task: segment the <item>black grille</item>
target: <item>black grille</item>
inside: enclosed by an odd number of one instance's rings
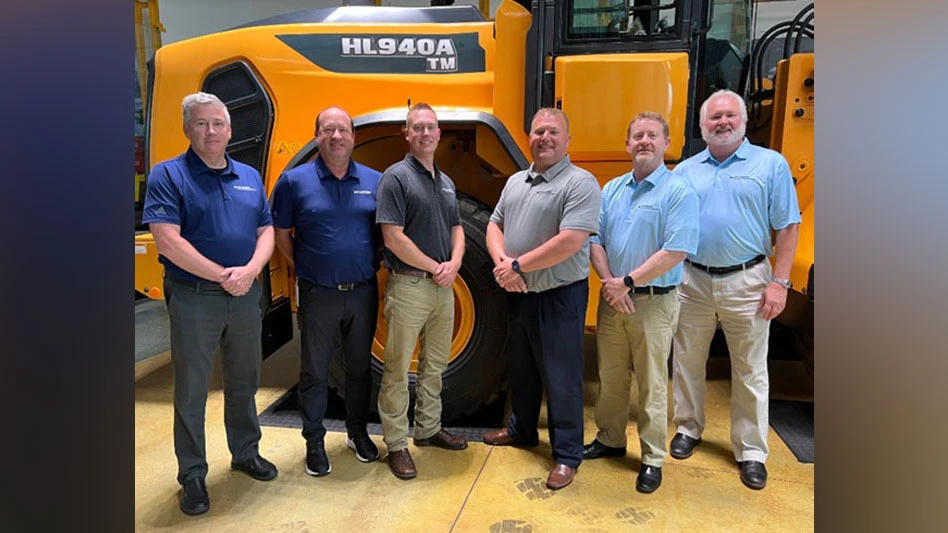
[[[248,65],[242,62],[235,62],[219,68],[210,73],[204,81],[202,91],[218,96],[227,107],[231,117],[232,129],[232,137],[227,149],[229,155],[235,160],[253,167],[263,175],[273,120],[273,107],[268,95]]]

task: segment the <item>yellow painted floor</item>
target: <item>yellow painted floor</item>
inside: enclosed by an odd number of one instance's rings
[[[185,516],[178,508],[179,488],[172,442],[172,382],[170,356],[167,352],[136,363],[135,413],[136,419],[135,523],[137,531],[361,532],[366,531],[480,532],[491,533],[523,532],[704,531],[813,531],[814,465],[799,463],[773,429],[769,433],[768,487],[758,492],[742,486],[729,444],[727,361],[712,357],[707,398],[708,428],[694,455],[685,461],[666,459],[661,489],[649,496],[635,492],[634,483],[640,462],[635,423],[628,425],[629,453],[625,458],[585,461],[572,485],[554,493],[543,486],[552,463],[546,431],[541,429],[541,445],[534,449],[494,448],[477,442],[460,452],[410,447],[419,472],[417,479],[402,482],[391,475],[385,462],[359,463],[345,446],[345,433],[328,432],[325,443],[333,468],[330,476],[315,479],[303,472],[304,443],[298,429],[262,427],[261,453],[281,469],[277,480],[262,483],[231,469],[223,427],[223,402],[219,363],[213,376],[207,411],[208,487],[211,500],[210,512],[196,517]],[[298,342],[292,342],[264,362],[257,404],[261,412],[295,384],[298,361]],[[797,363],[771,362],[772,398],[812,399],[812,383]],[[591,441],[596,431],[591,400],[597,383],[587,381],[586,442]],[[373,437],[384,453],[381,437]],[[669,423],[669,439],[675,432]]]

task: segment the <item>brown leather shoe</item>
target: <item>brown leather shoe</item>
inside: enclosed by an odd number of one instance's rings
[[[510,446],[518,443],[517,439],[509,433],[507,428],[505,428],[500,430],[488,432],[483,435],[483,442],[486,444],[496,446]]]
[[[421,439],[413,438],[414,445],[421,447],[428,446],[433,446],[450,450],[461,450],[467,448],[467,440],[463,437],[454,435],[441,428],[437,433],[430,437],[425,439]]]
[[[577,470],[576,469],[563,464],[557,464],[551,471],[548,477],[546,484],[547,487],[553,490],[558,490],[567,486],[572,482]]]
[[[397,478],[405,480],[415,478],[417,474],[415,465],[408,449],[404,449],[388,453],[388,461],[390,469]]]

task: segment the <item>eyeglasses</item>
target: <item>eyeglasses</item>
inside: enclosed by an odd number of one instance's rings
[[[319,132],[325,135],[330,136],[337,132],[341,135],[345,136],[351,134],[352,132],[349,128],[345,127],[340,127],[326,126],[320,128]]]

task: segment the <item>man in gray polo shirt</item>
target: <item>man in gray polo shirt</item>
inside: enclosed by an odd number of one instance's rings
[[[442,373],[448,362],[454,322],[454,296],[452,287],[463,257],[465,240],[458,210],[454,183],[433,163],[440,136],[436,114],[428,104],[416,103],[408,112],[405,132],[410,151],[403,160],[390,166],[383,174],[378,187],[376,220],[380,226],[385,245],[384,262],[390,273],[386,290],[384,308],[388,335],[384,353],[384,368],[378,400],[378,406],[391,472],[400,479],[413,479],[417,472],[408,448],[408,370],[419,333],[421,348],[417,373],[414,440],[415,446],[435,446],[452,450],[464,449],[468,445],[464,438],[450,434],[441,428],[441,403]]]
[[[569,142],[568,119],[560,109],[544,108],[537,112],[532,121],[529,142],[534,164],[509,178],[488,224],[487,247],[496,266],[494,272],[497,283],[508,292],[510,326],[507,345],[509,381],[512,385],[512,415],[506,428],[484,434],[486,444],[535,446],[538,442],[537,427],[543,391],[546,391],[549,433],[555,466],[548,476],[547,487],[557,490],[570,484],[583,457],[583,369],[582,342],[588,295],[589,255],[589,236],[598,232],[601,191],[597,180],[588,172],[571,164],[567,152]]]

